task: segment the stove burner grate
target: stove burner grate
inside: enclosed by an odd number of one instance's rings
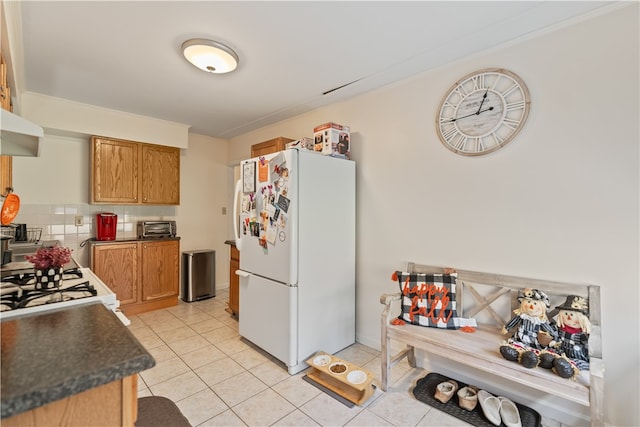
[[[2,294],[0,300],[0,305],[3,306],[2,311],[6,311],[23,308],[84,298],[97,295],[97,291],[94,286],[89,283],[89,281],[85,281],[71,286],[59,289],[30,289],[16,288],[15,290]]]
[[[32,284],[35,280],[35,272],[29,272],[27,273],[18,273],[2,277],[2,282],[10,283],[21,286],[26,285]],[[63,271],[63,280],[78,279],[83,278],[82,272],[79,268],[75,267]]]

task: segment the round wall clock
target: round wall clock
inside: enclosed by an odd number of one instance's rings
[[[475,156],[490,153],[504,146],[515,138],[523,127],[529,114],[530,100],[528,89],[522,79],[514,73],[504,69],[484,69],[469,74],[453,84],[442,99],[436,119],[436,129],[441,142],[450,150],[460,155]]]

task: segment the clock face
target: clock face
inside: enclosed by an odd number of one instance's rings
[[[436,120],[436,128],[441,142],[448,148],[458,154],[471,156],[486,154],[501,148],[513,139],[523,127],[529,113],[530,101],[527,87],[517,75],[504,69],[486,69],[469,74],[453,85],[445,95],[441,102]]]

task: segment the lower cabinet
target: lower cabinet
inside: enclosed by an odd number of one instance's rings
[[[240,257],[239,252],[235,245],[230,245],[230,266],[229,273],[230,277],[229,282],[229,290],[228,309],[227,311],[234,315],[239,315],[239,276],[235,273],[240,267],[239,263],[240,261]]]
[[[94,272],[116,295],[121,304],[121,310],[127,315],[133,315],[152,310],[172,306],[178,304],[179,288],[179,240],[163,240],[161,241],[137,241],[133,242],[93,243],[91,253],[91,268]]]
[[[127,426],[134,427],[137,416],[137,375],[132,375],[80,393],[19,414],[2,420],[2,427],[17,426]]]

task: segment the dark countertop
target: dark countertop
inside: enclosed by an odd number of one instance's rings
[[[231,246],[236,246],[236,241],[234,240],[226,240],[224,243]]]
[[[0,392],[1,418],[6,418],[137,373],[155,366],[155,360],[116,316],[100,303],[93,303],[5,320],[1,322],[1,369]]]

